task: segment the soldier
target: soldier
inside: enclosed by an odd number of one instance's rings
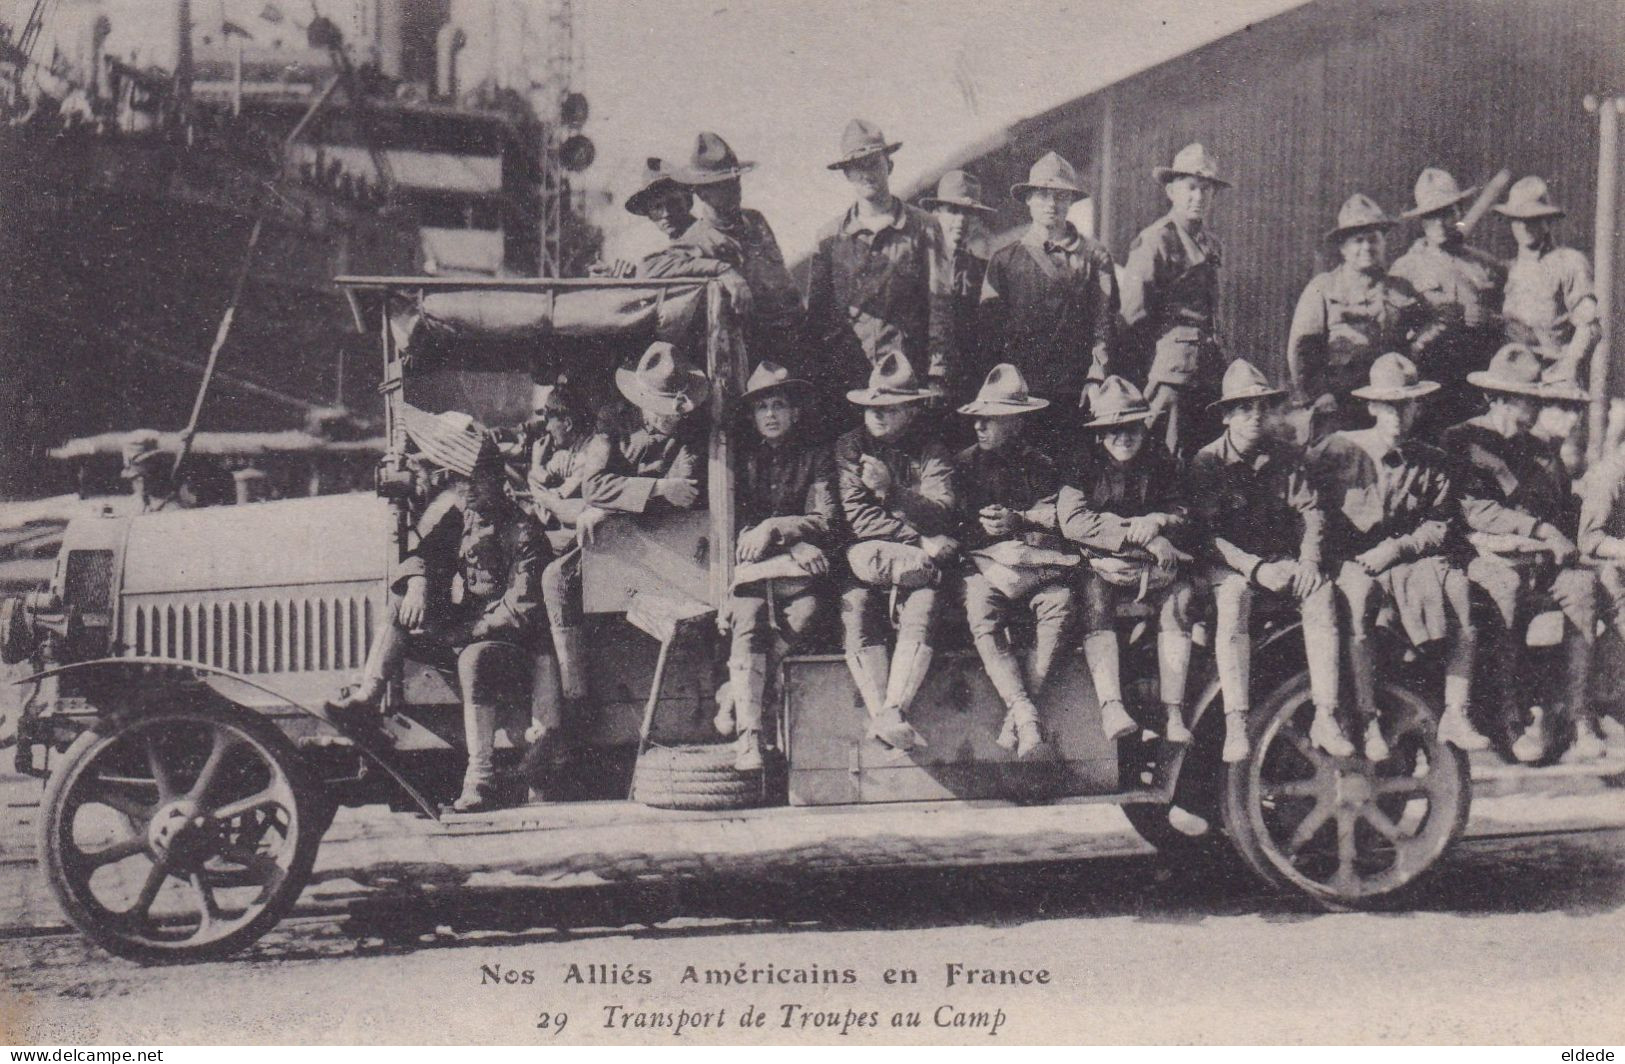
[[[759,356],[768,352],[793,353],[799,331],[801,311],[800,296],[787,268],[774,232],[761,212],[743,207],[741,177],[755,169],[755,162],[741,162],[727,143],[716,133],[700,132],[687,164],[670,169],[676,183],[692,191],[699,220],[739,248],[740,268],[751,295],[752,312],[745,322],[747,349]]]
[[[947,260],[941,228],[929,214],[902,201],[890,191],[891,156],[902,144],[888,141],[876,125],[854,118],[842,133],[841,157],[827,166],[844,174],[854,193],[854,205],[822,230],[809,265],[807,296],[807,352],[819,362],[808,367],[809,377],[826,392],[836,391],[841,382],[863,381],[888,353],[902,354],[911,366],[923,366],[932,380],[944,381],[953,373],[952,310],[948,295]]]
[[[1483,414],[1446,430],[1442,440],[1445,450],[1461,460],[1461,507],[1476,555],[1468,567],[1469,578],[1495,603],[1500,623],[1491,635],[1498,690],[1505,700],[1503,726],[1519,736],[1511,746],[1518,761],[1533,762],[1547,755],[1544,713],[1525,719],[1524,700],[1515,698],[1525,664],[1523,630],[1532,616],[1555,605],[1567,621],[1567,683],[1558,709],[1579,716],[1587,713],[1596,609],[1595,575],[1577,564],[1576,527],[1565,527],[1571,491],[1566,474],[1543,466],[1538,445],[1530,433],[1548,391],[1540,385],[1541,359],[1522,344],[1507,344],[1492,359],[1487,370],[1470,373],[1467,380],[1487,394],[1490,408]]]
[[[875,366],[867,388],[850,391],[847,400],[863,409],[863,424],[840,437],[835,451],[840,501],[854,543],[847,553],[852,579],[840,602],[846,659],[871,720],[870,735],[890,747],[906,751],[924,743],[905,717],[930,668],[942,610],[939,591],[941,572],[958,549],[951,533],[956,499],[950,454],[917,417],[936,392],[918,379],[906,357],[891,352]],[[898,601],[896,648],[888,657],[884,617],[891,599]]]
[[[1415,365],[1402,354],[1390,351],[1372,364],[1369,384],[1350,393],[1367,402],[1374,423],[1370,428],[1335,432],[1318,443],[1307,456],[1313,484],[1329,505],[1328,538],[1333,556],[1344,559],[1336,581],[1348,628],[1348,650],[1356,703],[1365,725],[1362,741],[1364,756],[1372,762],[1385,761],[1391,752],[1376,701],[1376,662],[1369,637],[1379,606],[1391,602],[1411,643],[1419,647],[1440,639],[1446,642],[1445,712],[1438,729],[1439,739],[1466,750],[1482,748],[1485,741],[1469,722],[1468,709],[1476,643],[1470,616],[1468,578],[1452,557],[1459,537],[1457,490],[1444,451],[1413,437],[1420,399],[1438,390],[1438,382],[1419,380]]]
[[[591,273],[621,278],[640,276],[654,278],[702,277],[718,279],[728,292],[735,311],[748,319],[754,312],[754,294],[744,275],[744,253],[740,245],[705,219],[697,219],[694,214],[694,195],[691,189],[673,179],[673,170],[657,157],[647,158],[639,187],[625,202],[627,212],[649,218],[669,240],[666,246],[646,256],[638,263],[623,259],[595,266]]]
[[[765,695],[775,661],[805,646],[818,634],[832,597],[827,578],[839,520],[833,460],[828,446],[811,441],[797,426],[811,386],[774,362],[761,362],[749,377],[740,399],[753,424],[756,438],[740,457],[736,485],[738,532],[736,581],[725,613],[732,635],[727,703],[716,723],[722,734],[737,734],[735,767],[744,772],[762,767],[761,734]]]
[[[1582,556],[1596,567],[1603,617],[1616,640],[1625,641],[1625,449],[1613,448],[1585,477],[1578,543]],[[1606,751],[1599,737],[1595,708],[1587,706],[1591,710],[1586,726],[1580,728],[1570,749],[1570,757],[1592,760],[1605,756]]]
[[[996,210],[982,202],[982,187],[977,178],[963,170],[952,170],[944,174],[938,183],[935,195],[921,199],[920,207],[933,213],[942,229],[944,244],[949,261],[948,273],[955,342],[960,364],[950,387],[956,393],[972,384],[982,375],[988,356],[979,344],[978,309],[988,260],[977,252],[983,223],[996,216]]]
[[[1379,354],[1401,348],[1419,308],[1413,294],[1387,276],[1386,231],[1399,223],[1370,198],[1357,192],[1342,204],[1335,226],[1325,239],[1342,256],[1339,266],[1313,277],[1300,296],[1291,323],[1287,352],[1293,403],[1311,410],[1311,441],[1333,430],[1363,427],[1363,405],[1351,398],[1352,390],[1367,382],[1370,366]]]
[[[1509,220],[1518,251],[1506,274],[1503,309],[1507,340],[1526,344],[1543,360],[1543,380],[1582,382],[1587,378],[1589,356],[1601,337],[1589,262],[1583,253],[1557,244],[1551,229],[1566,210],[1550,202],[1547,182],[1536,176],[1522,178],[1511,187],[1506,202],[1492,209]]]
[[[535,787],[546,789],[548,778],[561,771],[585,722],[579,719],[589,696],[581,594],[581,527],[587,507],[581,496],[586,481],[606,467],[612,446],[608,435],[597,432],[590,398],[571,378],[561,376],[555,384],[535,388],[533,418],[527,427],[531,442],[527,474],[528,506],[549,540],[553,555],[542,573],[542,593],[551,633],[551,653],[538,655],[533,680],[533,711],[539,712],[528,740],[524,772]],[[602,510],[587,516],[587,527]]]
[[[958,411],[973,418],[977,442],[956,455],[956,480],[961,487],[959,540],[968,553],[964,595],[968,624],[984,668],[1008,711],[997,743],[1022,759],[1037,757],[1046,749],[1036,700],[1060,650],[1074,611],[1073,569],[1079,557],[1058,534],[1055,502],[1061,479],[1054,459],[1024,440],[1027,416],[1047,408],[1049,401],[1031,395],[1018,367],[1002,363],[992,368],[976,398]],[[1001,635],[1017,610],[1030,611],[1036,622],[1035,649],[1029,680],[1024,680],[1019,660]]]
[[[1114,263],[1103,245],[1079,233],[1067,218],[1068,209],[1084,191],[1072,166],[1052,151],[1032,165],[1027,181],[1012,186],[1011,195],[1025,204],[1032,222],[1018,239],[996,251],[990,259],[981,297],[982,347],[998,360],[1014,365],[1052,410],[1041,422],[1043,435],[1040,445],[1052,455],[1073,439],[1077,409],[1084,404],[1085,387],[1096,386],[1112,371],[1111,352],[1118,300]]]
[[[1250,709],[1251,611],[1257,592],[1291,602],[1299,608],[1315,713],[1309,739],[1334,757],[1350,757],[1355,753],[1338,720],[1340,649],[1333,584],[1323,575],[1326,514],[1297,449],[1272,438],[1274,410],[1282,396],[1250,362],[1238,359],[1227,368],[1218,405],[1225,425],[1225,433],[1196,453],[1189,472],[1192,517],[1207,534],[1209,576],[1217,606],[1216,659],[1224,701],[1226,729],[1222,760],[1236,763],[1248,755],[1247,715]]]
[[[705,444],[698,438],[702,420],[690,417],[710,393],[710,383],[706,375],[683,360],[670,343],[658,341],[650,345],[634,369],[616,369],[616,387],[641,414],[641,425],[611,446],[604,468],[585,479],[582,495],[591,508],[608,513],[632,513],[694,509],[705,505]],[[598,518],[583,515],[587,535]]]
[[[1389,275],[1408,286],[1423,301],[1417,330],[1409,347],[1418,364],[1441,383],[1443,391],[1424,417],[1424,426],[1441,430],[1475,413],[1475,398],[1465,384],[1466,373],[1483,368],[1501,343],[1502,329],[1499,317],[1506,271],[1496,258],[1465,243],[1460,226],[1462,205],[1477,189],[1460,189],[1451,173],[1430,166],[1420,173],[1414,191],[1416,203],[1402,217],[1419,219],[1424,234],[1390,267]]]
[[[1111,740],[1122,739],[1138,727],[1123,705],[1116,608],[1123,600],[1145,601],[1159,612],[1158,648],[1160,696],[1165,710],[1164,738],[1173,743],[1189,743],[1191,736],[1182,716],[1191,650],[1191,629],[1198,618],[1194,590],[1183,568],[1193,558],[1176,544],[1188,543],[1191,531],[1176,462],[1160,441],[1150,440],[1147,423],[1156,416],[1139,390],[1122,377],[1107,377],[1093,403],[1094,419],[1082,427],[1097,431],[1096,442],[1074,472],[1066,474],[1057,502],[1059,527],[1066,538],[1083,546],[1093,575],[1084,584],[1084,653],[1100,703],[1103,732]]]
[[[1163,184],[1171,210],[1140,233],[1132,243],[1123,269],[1121,303],[1123,323],[1129,331],[1124,343],[1145,370],[1146,391],[1155,420],[1167,419],[1160,427],[1171,453],[1181,458],[1210,436],[1205,407],[1218,393],[1222,359],[1216,328],[1221,249],[1206,221],[1217,191],[1231,186],[1219,178],[1217,164],[1200,143],[1193,143],[1178,151],[1171,166],[1154,167],[1153,176]]]
[[[547,547],[536,523],[511,503],[505,494],[503,465],[489,434],[464,413],[428,414],[408,407],[405,420],[406,431],[424,457],[454,474],[457,478],[427,506],[417,525],[417,543],[396,570],[387,616],[369,652],[358,688],[323,707],[331,717],[352,727],[376,727],[376,711],[389,678],[410,653],[426,660],[454,658],[462,696],[468,759],[461,793],[450,808],[459,813],[483,811],[506,803],[496,789],[493,762],[495,733],[501,708],[514,702],[522,690],[525,667],[533,656],[535,616],[542,602],[540,580]]]

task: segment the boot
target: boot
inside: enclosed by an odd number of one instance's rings
[[[1035,629],[1033,654],[1030,660],[1027,690],[1035,702],[1039,699],[1061,651],[1066,625],[1059,623],[1039,623]]]
[[[1388,759],[1391,753],[1390,747],[1383,733],[1380,721],[1374,717],[1368,721],[1363,738],[1363,752],[1366,759],[1374,764],[1380,763]]]
[[[1538,761],[1545,755],[1548,741],[1544,725],[1545,712],[1542,706],[1533,706],[1531,709],[1532,721],[1512,745],[1513,756],[1521,763],[1532,763]]]
[[[716,731],[725,738],[735,736],[737,729],[734,700],[731,683],[725,681],[716,691],[715,698],[718,708],[713,720],[713,725]]]
[[[1222,753],[1222,760],[1226,763],[1237,763],[1245,760],[1251,750],[1250,741],[1247,733],[1248,719],[1247,711],[1225,711],[1225,738]]]
[[[1035,704],[1024,696],[1008,709],[997,743],[1002,748],[1015,754],[1018,759],[1030,760],[1035,758],[1044,744],[1044,739],[1039,724],[1039,714]]]
[[[1607,748],[1598,734],[1596,722],[1587,715],[1577,715],[1573,721],[1575,731],[1573,740],[1564,757],[1564,761],[1579,762],[1601,760],[1607,756]]]
[[[932,648],[916,642],[900,640],[895,648],[882,714],[873,731],[876,738],[897,749],[906,750],[927,745],[915,729],[904,719],[928,673],[933,654]]]
[[[1023,720],[1016,721],[1015,729],[1016,739],[1015,753],[1018,760],[1025,761],[1047,760],[1051,753],[1049,745],[1044,738],[1037,720]]]
[[[1120,660],[1119,637],[1114,630],[1090,632],[1083,640],[1084,657],[1090,672],[1100,708],[1102,730],[1107,740],[1116,741],[1126,737],[1138,729],[1138,725],[1127,713],[1124,707],[1120,676]]]
[[[495,731],[498,715],[498,706],[487,703],[465,702],[464,715],[465,735],[468,757],[461,796],[452,804],[452,812],[463,813],[482,811],[498,807],[493,762]]]
[[[1378,715],[1375,692],[1375,664],[1369,640],[1364,638],[1352,638],[1347,642],[1351,675],[1353,682],[1356,707],[1362,719],[1375,720]]]
[[[734,768],[741,773],[762,770],[763,762],[759,739],[759,730],[755,728],[741,728],[735,743],[735,751]]]
[[[1017,748],[1016,726],[1018,705],[1025,704],[1031,711],[1032,718],[1036,721],[1036,709],[1032,707],[1022,680],[1019,664],[1013,652],[992,634],[975,637],[974,643],[985,672],[1007,710],[1002,729],[995,742],[1002,748],[1010,752]]]
[[[1164,703],[1166,722],[1164,733],[1164,737],[1170,744],[1181,745],[1190,743],[1193,737],[1183,720],[1183,706],[1178,703]]]
[[[1313,745],[1334,758],[1347,758],[1355,756],[1355,748],[1352,742],[1348,739],[1334,710],[1328,707],[1317,707],[1309,732],[1309,737]]]
[[[1465,752],[1487,749],[1491,744],[1490,740],[1475,728],[1462,706],[1447,707],[1440,720],[1437,731],[1438,739]]]
[[[878,718],[884,708],[890,661],[888,653],[884,646],[865,646],[855,650],[847,650],[846,661],[867,713],[871,720]]]
[[[567,764],[569,755],[569,728],[556,659],[552,654],[537,654],[534,665],[531,704],[531,725],[525,734],[525,748],[521,763],[521,773],[525,781],[537,796],[545,799],[556,777]]]
[[[767,675],[767,655],[760,653],[753,653],[745,656],[730,659],[728,666],[730,678],[729,685],[736,727],[741,734],[747,731],[759,732],[762,724]]]
[[[1126,738],[1138,730],[1139,725],[1126,711],[1121,699],[1104,702],[1100,707],[1102,732],[1107,739],[1114,742]]]
[[[407,632],[391,620],[380,628],[368,653],[360,684],[340,697],[323,703],[323,712],[338,723],[351,727],[377,724],[377,713],[387,686],[386,677],[392,674],[404,659],[407,647]]]
[[[552,638],[564,697],[573,702],[585,701],[589,696],[585,634],[580,626],[552,626]]]

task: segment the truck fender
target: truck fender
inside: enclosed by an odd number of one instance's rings
[[[341,728],[318,707],[308,706],[265,684],[232,671],[200,663],[169,658],[137,656],[103,658],[54,667],[15,681],[17,685],[34,684],[46,679],[73,673],[112,678],[126,676],[127,680],[119,685],[124,691],[137,690],[129,682],[137,679],[149,685],[156,680],[166,687],[206,687],[215,697],[237,704],[222,685],[239,684],[271,696],[280,702],[316,719],[353,742],[358,749],[392,777],[424,813],[435,820],[439,819],[438,810],[413,784],[387,744],[378,736]],[[116,705],[126,711],[141,712],[150,699],[122,694]]]

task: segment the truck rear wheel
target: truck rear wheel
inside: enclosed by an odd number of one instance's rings
[[[274,725],[248,710],[227,704],[200,703],[107,720],[77,738],[52,777],[42,803],[41,852],[52,889],[71,923],[109,952],[148,963],[224,955],[249,945],[275,924],[295,902],[308,879],[321,836],[321,798],[291,743]]]
[[[1225,826],[1246,862],[1270,883],[1299,890],[1329,909],[1372,907],[1421,877],[1464,832],[1470,804],[1470,780],[1465,756],[1437,739],[1437,718],[1427,702],[1398,684],[1380,683],[1376,694],[1392,752],[1386,761],[1374,765],[1362,757],[1334,758],[1313,746],[1307,735],[1313,712],[1306,672],[1283,683],[1251,717],[1252,751],[1247,760],[1230,767],[1223,807]]]

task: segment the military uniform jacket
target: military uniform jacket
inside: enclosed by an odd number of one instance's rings
[[[1288,342],[1288,361],[1294,400],[1306,403],[1335,390],[1327,371],[1339,369],[1341,378],[1364,377],[1371,363],[1384,352],[1404,350],[1408,333],[1416,328],[1423,309],[1408,285],[1379,273],[1373,276],[1343,265],[1315,276],[1300,295],[1291,323]]]
[[[427,507],[417,526],[417,542],[397,568],[394,588],[401,591],[410,577],[419,576],[427,580],[433,612],[442,616],[451,608],[469,625],[470,638],[522,640],[542,603],[541,575],[549,554],[541,527],[505,499],[485,507],[472,506],[465,485],[444,492]]]
[[[603,510],[636,513],[662,509],[672,511],[671,504],[653,495],[656,481],[666,478],[695,480],[701,493],[692,509],[705,507],[706,464],[695,424],[699,419],[692,418],[673,436],[656,435],[643,426],[611,448],[604,468],[586,479],[582,495],[589,504]]]
[[[1196,452],[1187,475],[1191,514],[1197,526],[1206,534],[1209,558],[1247,576],[1260,562],[1293,558],[1321,565],[1327,514],[1304,466],[1302,453],[1290,445],[1266,439],[1251,456],[1244,456],[1234,447],[1227,432]]]
[[[1506,273],[1502,264],[1491,255],[1458,240],[1436,248],[1420,238],[1390,266],[1389,274],[1408,285],[1425,304],[1426,312],[1420,334],[1413,338],[1413,348],[1424,352],[1433,340],[1464,329],[1494,328],[1498,326]]]
[[[1573,338],[1577,326],[1588,326],[1597,319],[1597,306],[1589,263],[1584,254],[1571,248],[1548,245],[1535,251],[1521,249],[1508,266],[1504,292],[1503,308],[1508,340],[1526,343],[1549,360],[1556,358]]]
[[[878,539],[917,545],[924,536],[948,534],[954,530],[956,494],[951,458],[945,446],[915,427],[898,443],[877,440],[861,426],[839,437],[835,452],[839,493],[843,516],[855,540]],[[880,459],[892,473],[893,487],[883,500],[861,482],[861,459],[865,454]]]
[[[994,452],[972,445],[955,456],[956,481],[960,495],[958,539],[966,549],[978,549],[999,541],[985,532],[979,518],[980,511],[988,505],[1000,505],[1019,512],[1023,526],[1011,537],[1031,546],[1053,548],[1064,546],[1057,533],[1056,502],[1061,480],[1055,461],[1050,456],[1018,440]]]
[[[1401,562],[1442,553],[1457,543],[1459,512],[1456,484],[1445,452],[1418,440],[1406,440],[1384,454],[1371,429],[1334,432],[1310,449],[1307,458],[1311,481],[1328,507],[1327,553],[1336,558],[1349,558],[1393,539]]]
[[[1065,538],[1083,546],[1096,555],[1115,555],[1140,549],[1129,545],[1126,538],[1130,518],[1151,514],[1169,515],[1161,534],[1177,545],[1188,545],[1192,534],[1179,468],[1164,446],[1148,437],[1137,456],[1129,463],[1119,463],[1097,445],[1090,449],[1089,461],[1081,464],[1059,491],[1057,503],[1058,526]]]
[[[954,374],[955,382],[973,386],[979,382],[995,362],[984,342],[980,322],[980,302],[989,262],[968,248],[958,248],[949,252],[948,283],[953,332],[957,356]]]
[[[700,277],[707,278],[718,277],[730,272],[742,273],[744,258],[742,249],[733,239],[719,231],[708,220],[698,219],[666,247],[646,256],[639,268],[639,275],[652,278]]]
[[[531,471],[543,487],[553,490],[565,499],[574,501],[574,506],[563,507],[567,512],[561,517],[556,510],[536,509],[536,516],[545,526],[572,525],[583,503],[579,500],[587,480],[607,466],[613,444],[607,435],[595,433],[568,447],[558,447],[545,432],[531,447]]]
[[[736,510],[741,534],[767,521],[773,530],[773,544],[786,547],[800,541],[824,548],[832,547],[836,531],[840,528],[840,510],[835,494],[835,474],[833,456],[826,445],[786,441],[775,445],[760,441],[742,456],[736,481]]]
[[[947,375],[952,372],[955,346],[947,273],[948,264],[940,227],[934,217],[896,198],[892,217],[873,233],[861,226],[855,205],[822,230],[809,266],[806,315],[807,353],[819,364],[808,371],[827,382],[862,384],[873,365],[888,352],[901,351],[919,374]]]
[[[981,348],[996,361],[1010,362],[1020,370],[1033,393],[1074,407],[1086,382],[1103,380],[1112,371],[1110,356],[1119,301],[1114,265],[1106,248],[1069,226],[1064,240],[1052,242],[1042,230],[1030,226],[1020,238],[992,253],[981,292]]]
[[[771,353],[778,350],[782,356],[786,347],[794,342],[799,331],[801,312],[800,294],[787,268],[777,239],[765,217],[758,210],[741,209],[738,218],[725,222],[711,222],[714,231],[727,238],[739,249],[741,270],[751,290],[753,302],[751,321],[745,324],[757,335],[758,343],[750,345],[755,357],[774,357]]]
[[[1610,537],[1625,537],[1625,453],[1616,453],[1591,468],[1584,481],[1584,490],[1577,543],[1583,555],[1596,559],[1603,541]]]
[[[1543,464],[1539,441],[1527,434],[1507,438],[1490,426],[1486,417],[1478,417],[1446,429],[1442,439],[1443,449],[1459,460],[1460,508],[1467,527],[1473,531],[1533,537],[1536,526],[1544,521],[1571,535],[1576,529],[1564,527],[1565,497],[1570,494],[1565,483],[1553,479],[1553,471]]]
[[[1200,233],[1190,234],[1169,215],[1164,215],[1134,238],[1123,268],[1121,298],[1122,319],[1129,332],[1124,342],[1147,367],[1147,386],[1161,382],[1176,385],[1185,384],[1217,359],[1216,318],[1219,293],[1218,269],[1223,264],[1219,240],[1205,227]]]

